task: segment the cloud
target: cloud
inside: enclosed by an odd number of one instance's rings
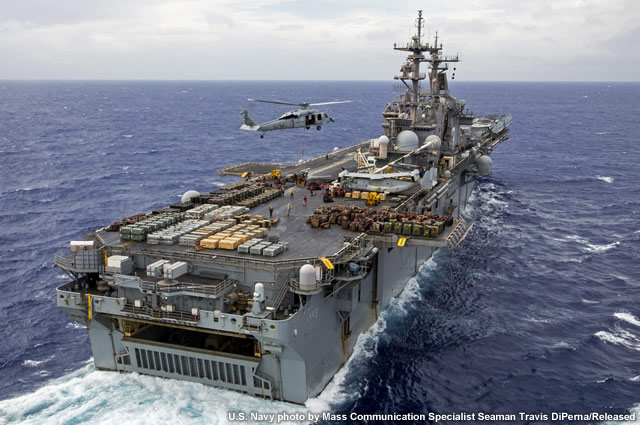
[[[44,0],[5,0],[0,6],[0,54],[11,59],[0,70],[0,78],[76,79],[298,79],[302,75],[307,79],[391,79],[404,57],[391,49],[394,42],[406,42],[414,32],[415,10],[425,7],[425,34],[433,37],[437,29],[448,53],[459,52],[463,61],[458,67],[457,78],[465,80],[597,80],[604,79],[637,80],[637,49],[639,34],[640,5],[628,0],[591,1],[587,0],[570,0],[563,2],[540,0],[506,1],[455,0],[427,5],[421,0],[410,0],[401,7],[390,1],[288,0],[257,0],[250,2],[191,0],[182,1],[122,0],[60,0],[53,9]],[[590,62],[596,64],[604,58],[615,63],[617,72],[613,74],[603,66],[584,66]]]

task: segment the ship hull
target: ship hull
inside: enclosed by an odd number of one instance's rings
[[[433,255],[438,248],[386,246],[379,248],[367,273],[360,278],[344,282],[342,289],[335,294],[320,293],[310,296],[302,309],[286,320],[264,321],[265,327],[272,332],[261,332],[239,329],[238,335],[254,338],[261,343],[263,351],[259,357],[215,351],[191,347],[184,341],[161,341],[154,337],[153,330],[144,329],[136,334],[126,333],[127,322],[122,320],[120,307],[113,305],[106,299],[89,298],[90,308],[82,298],[68,298],[73,292],[68,283],[59,289],[59,306],[71,317],[87,324],[96,369],[121,372],[133,372],[152,376],[185,380],[241,392],[255,396],[301,404],[320,393],[353,353],[359,336],[367,331],[387,308],[392,299],[400,295],[411,278],[416,275],[421,265]],[[466,183],[461,181],[439,199],[436,213],[443,214],[446,207],[454,204],[456,214],[465,206],[473,188],[473,181]],[[268,281],[274,277],[263,271],[253,271],[250,280]],[[152,329],[155,322],[144,315],[130,317]],[[179,322],[166,323],[166,326],[180,327]],[[210,331],[213,326],[203,326],[203,331]]]
[[[509,137],[510,116],[479,116],[465,112],[465,102],[450,95],[445,71],[448,63],[458,62],[458,57],[442,55],[442,45],[421,42],[422,11],[418,12],[418,33],[405,45],[394,45],[394,49],[409,53],[396,80],[401,80],[407,91],[384,110],[383,136],[293,164],[242,163],[217,171],[221,175],[234,175],[245,180],[205,193],[187,191],[180,202],[146,213],[136,214],[94,232],[87,241],[71,241],[71,255],[56,255],[54,263],[74,279],[57,289],[57,305],[73,319],[87,324],[96,368],[191,381],[266,398],[301,404],[321,393],[354,352],[359,336],[368,331],[437,249],[455,250],[473,227],[461,218],[478,176],[492,173],[491,152]],[[430,76],[419,71],[423,61],[431,64]]]

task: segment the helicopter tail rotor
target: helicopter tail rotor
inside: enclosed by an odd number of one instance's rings
[[[240,129],[244,130],[253,131],[257,131],[260,127],[251,117],[246,109],[240,113],[243,118],[245,124],[241,126]]]

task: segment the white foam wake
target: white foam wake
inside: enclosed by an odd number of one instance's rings
[[[65,328],[70,329],[86,329],[86,325],[76,322],[69,322],[65,327]]]
[[[597,175],[596,178],[603,181],[607,183],[613,183],[615,179],[613,177],[603,176]]]
[[[30,367],[36,367],[40,365],[48,362],[54,358],[54,356],[51,356],[47,358],[42,360],[27,360],[23,361],[23,366]]]
[[[603,425],[639,425],[640,423],[640,403],[638,403],[628,410],[631,414],[635,414],[635,420],[625,421],[607,421],[603,422]]]
[[[640,351],[640,340],[634,335],[632,333],[618,327],[612,332],[604,331],[595,332],[595,336],[602,340],[602,341],[616,345],[620,345],[625,347],[636,351]]]
[[[627,312],[618,312],[613,314],[613,316],[617,318],[633,325],[638,326],[640,327],[640,320],[632,314]]]
[[[398,297],[391,300],[387,309],[381,313],[377,321],[364,333],[359,336],[350,358],[336,374],[324,390],[317,398],[308,400],[306,404],[311,411],[329,411],[331,407],[360,396],[353,393],[349,394],[346,385],[346,379],[354,365],[377,355],[377,349],[381,336],[385,333],[387,322],[390,318],[405,316],[408,312],[407,307],[417,299],[421,299],[420,286],[415,276],[408,281],[403,291]],[[422,277],[427,275],[438,266],[431,257],[421,265],[417,275]]]
[[[361,364],[377,354],[377,347],[381,336],[385,331],[388,319],[405,316],[409,312],[408,306],[421,296],[418,280],[411,278],[401,295],[391,301],[389,306],[370,329],[359,337],[351,357],[317,398],[309,399],[305,406],[262,400],[243,394],[184,381],[171,380],[135,374],[124,374],[96,371],[91,360],[78,370],[49,382],[44,386],[33,392],[0,402],[0,425],[11,424],[56,424],[79,423],[110,424],[151,424],[166,423],[211,425],[237,423],[229,420],[228,412],[258,412],[264,414],[322,412],[329,411],[331,406],[360,395],[349,393],[345,382],[354,364]],[[420,268],[418,276],[426,276],[436,267],[436,263],[430,258]],[[262,422],[242,421],[242,425],[249,425]]]
[[[608,244],[596,245],[592,244],[588,244],[586,248],[587,251],[595,253],[602,253],[610,250],[614,248],[620,244],[620,241],[618,241]]]
[[[157,424],[161,423],[214,425],[229,423],[228,412],[289,413],[306,413],[306,407],[278,402],[270,402],[234,392],[183,381],[165,379],[134,374],[123,374],[95,371],[91,359],[84,367],[65,376],[54,380],[32,393],[22,395],[12,399],[0,401],[0,424],[56,424],[79,423],[108,424]],[[243,424],[260,423],[253,421],[243,422]]]
[[[616,241],[608,244],[602,244],[600,245],[596,244],[592,244],[587,240],[577,235],[569,235],[563,239],[570,241],[574,241],[584,245],[584,250],[591,253],[602,253],[610,250],[620,245],[620,241]]]

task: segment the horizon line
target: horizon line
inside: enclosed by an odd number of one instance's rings
[[[4,79],[0,78],[0,82],[235,82],[239,83],[246,82],[385,82],[394,83],[396,80],[378,79],[345,79],[341,80],[337,79],[257,79],[253,80],[247,79],[158,79],[154,78],[148,79],[135,78],[129,79],[90,79],[86,78],[72,79],[63,78],[45,79],[17,78],[16,79],[8,78]],[[640,80],[611,81],[603,80],[465,80],[461,82],[472,83],[596,83],[619,84],[640,83]],[[450,84],[457,84],[459,81],[449,81]]]

